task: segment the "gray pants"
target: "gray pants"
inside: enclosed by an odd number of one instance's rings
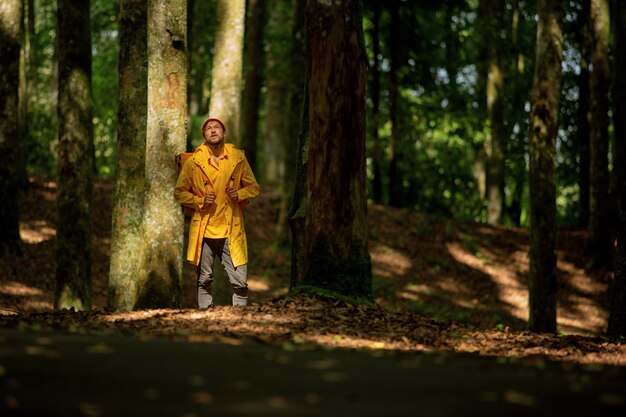
[[[198,305],[200,309],[205,309],[213,305],[213,297],[211,294],[211,287],[214,277],[213,268],[216,255],[219,258],[228,276],[233,289],[232,304],[235,306],[246,306],[248,297],[247,274],[247,264],[234,267],[231,257],[227,238],[217,239],[204,238],[203,242],[201,258],[197,270]]]

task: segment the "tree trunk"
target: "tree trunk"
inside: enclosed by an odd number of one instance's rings
[[[183,250],[183,236],[184,222],[180,207],[175,201],[173,193],[176,177],[173,163],[175,154],[185,151],[187,110],[187,46],[186,42],[187,26],[187,2],[183,0],[148,0],[148,39],[147,43],[148,65],[148,99],[145,175],[145,187],[144,242],[147,250],[143,267],[144,280],[138,284],[138,298],[135,308],[148,308],[179,307],[181,300],[181,285]]]
[[[580,71],[578,78],[577,76],[579,93],[577,119],[578,123],[577,128],[578,153],[579,159],[579,175],[578,179],[579,193],[578,223],[580,227],[585,228],[589,227],[590,191],[590,117],[589,113],[590,107],[590,83],[589,58],[591,47],[590,26],[590,0],[586,0],[582,2],[582,9],[578,18],[579,23],[578,40],[580,49],[581,59],[579,63]]]
[[[18,183],[21,189],[28,188],[28,178],[26,170],[27,160],[26,154],[27,150],[27,146],[26,142],[28,135],[28,126],[27,122],[28,108],[28,98],[29,96],[27,87],[28,75],[28,51],[26,39],[25,23],[26,13],[26,5],[25,0],[19,0],[21,9],[20,18],[19,40],[20,44],[19,82],[19,123],[18,134],[20,139],[17,143],[18,147],[17,151]]]
[[[617,162],[615,166],[617,181],[616,193],[619,199],[619,219],[617,249],[615,260],[614,279],[612,287],[612,295],[611,308],[607,334],[610,338],[626,337],[626,55],[616,52],[614,56],[613,95],[613,105],[615,144],[615,157]],[[614,6],[613,46],[615,51],[623,51],[626,46],[626,6],[623,1],[615,1]]]
[[[261,96],[261,89],[263,85],[264,51],[263,37],[265,22],[265,0],[249,0],[247,7],[245,45],[244,51],[245,55],[245,62],[244,67],[245,79],[243,97],[245,97],[241,104],[242,115],[241,120],[241,147],[245,150],[247,159],[253,171],[257,170],[257,134]]]
[[[242,68],[245,13],[245,0],[218,0],[217,9],[217,25],[215,39],[215,52],[213,57],[211,94],[209,116],[218,118],[224,122],[227,130],[227,140],[239,146],[240,140],[240,107],[242,84]]]
[[[22,253],[19,229],[18,193],[22,161],[19,156],[20,143],[22,139],[19,134],[19,117],[18,110],[19,94],[18,90],[20,69],[20,49],[22,9],[20,0],[11,0],[0,6],[0,115],[0,152],[4,161],[0,164],[0,257]]]
[[[289,212],[296,182],[296,167],[298,143],[298,139],[302,129],[302,114],[305,71],[306,63],[304,58],[305,12],[306,0],[293,0],[293,17],[291,29],[291,54],[289,60],[288,106],[287,135],[284,145],[284,161],[285,173],[283,177],[282,189],[276,233],[278,246],[285,247],[289,245]]]
[[[365,84],[366,58],[364,46],[362,22],[362,1],[344,0],[332,2],[309,1],[306,8],[307,24],[307,75],[308,97],[304,154],[299,170],[303,174],[297,187],[305,190],[297,198],[298,205],[293,211],[292,221],[300,219],[301,229],[294,228],[294,252],[292,256],[294,260],[291,290],[321,290],[358,298],[372,299],[371,276],[371,265],[368,247],[367,211],[365,185]]]
[[[484,49],[484,73],[486,100],[486,107],[489,124],[489,131],[485,144],[487,158],[486,183],[487,211],[487,223],[492,224],[498,224],[502,222],[504,202],[504,157],[506,130],[504,124],[504,70],[505,66],[500,63],[503,59],[501,48],[501,41],[498,35],[498,30],[503,20],[501,15],[503,10],[503,2],[496,0],[481,0],[479,5],[482,18],[482,42]]]
[[[592,41],[590,85],[590,209],[588,250],[594,266],[608,266],[611,258],[611,204],[609,198],[609,186],[608,153],[609,143],[608,130],[609,122],[608,118],[609,62],[608,52],[609,38],[609,11],[608,0],[591,0],[591,10],[590,8]]]
[[[373,16],[371,34],[373,49],[373,61],[371,71],[371,87],[372,109],[371,129],[372,143],[372,189],[374,202],[378,203],[382,203],[383,197],[383,191],[381,161],[381,150],[379,133],[380,121],[380,79],[381,75],[380,64],[380,58],[381,53],[380,42],[380,20],[382,12],[381,4],[377,1],[372,2]]]
[[[530,312],[529,325],[530,330],[536,332],[556,332],[556,256],[555,249],[556,227],[556,135],[557,137],[563,37],[561,29],[562,19],[561,0],[538,0],[537,51],[534,81],[531,100],[530,131],[530,202],[531,207],[529,293],[529,308]]]
[[[401,146],[401,139],[399,131],[398,113],[399,101],[398,92],[399,46],[400,42],[399,23],[399,4],[398,0],[394,0],[389,4],[390,16],[390,36],[389,40],[390,56],[389,83],[390,118],[391,126],[391,135],[389,141],[389,205],[396,207],[403,207],[405,203],[402,169],[403,150]]]
[[[90,208],[91,200],[94,150],[92,117],[93,109],[91,86],[91,45],[89,1],[59,0],[57,4],[58,97],[59,142],[58,147],[57,224],[56,247],[56,281],[55,308],[89,309],[91,304],[91,240]]]
[[[263,156],[264,164],[264,181],[272,183],[281,183],[284,173],[284,145],[288,138],[288,115],[287,109],[289,97],[289,61],[291,53],[290,45],[291,39],[291,26],[287,24],[291,16],[291,5],[287,2],[277,2],[269,9],[268,28],[266,36],[268,47],[266,59],[266,85],[267,89],[265,101],[265,131],[263,140],[264,148]]]
[[[142,282],[145,270],[141,267],[144,257],[143,217],[144,209],[144,185],[146,146],[147,110],[147,0],[122,0],[120,6],[120,42],[119,65],[120,85],[119,96],[116,181],[112,199],[112,223],[111,252],[109,278],[109,308],[116,310],[132,310],[137,300],[138,283]]]

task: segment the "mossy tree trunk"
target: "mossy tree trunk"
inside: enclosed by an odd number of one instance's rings
[[[611,206],[609,194],[610,178],[608,164],[609,138],[608,134],[609,120],[608,116],[609,106],[608,95],[610,80],[609,71],[609,49],[610,25],[608,0],[591,0],[591,7],[590,11],[592,44],[591,57],[590,86],[590,207],[588,250],[594,266],[608,266],[611,259]]]
[[[291,219],[294,233],[293,240],[291,291],[311,287],[357,298],[372,299],[371,276],[371,265],[368,247],[367,211],[365,189],[365,74],[366,66],[362,22],[362,2],[355,0],[332,1],[309,1],[306,9],[307,47],[306,51],[308,103],[305,109],[306,132],[302,141],[297,188],[304,191],[296,193]]]
[[[19,230],[18,194],[20,165],[21,161],[18,155],[21,139],[19,135],[18,92],[20,65],[21,14],[22,9],[20,0],[9,0],[0,7],[0,61],[0,115],[0,151],[4,160],[0,165],[0,257],[7,255],[13,255],[21,252],[21,242]]]
[[[138,283],[138,297],[135,308],[146,308],[179,307],[181,302],[181,288],[184,220],[179,206],[174,199],[173,191],[176,179],[173,163],[176,154],[184,151],[186,146],[187,100],[187,2],[183,0],[148,0],[148,40],[147,44],[148,64],[147,128],[145,168],[145,210],[143,222],[145,251],[143,281]]]
[[[241,104],[241,147],[245,150],[247,159],[253,171],[257,170],[257,148],[259,112],[261,100],[261,90],[263,85],[264,53],[263,37],[265,24],[265,0],[249,0],[246,13],[245,46],[244,52],[245,56],[244,68],[245,78],[243,95],[244,99]]]
[[[558,127],[558,117],[563,39],[562,32],[562,9],[560,0],[538,0],[537,44],[534,82],[531,98],[530,131],[530,203],[531,207],[529,293],[529,327],[532,332],[556,332],[556,255],[555,250],[556,228],[556,139]]]
[[[626,337],[626,54],[617,52],[614,57],[614,70],[612,94],[613,100],[614,129],[615,135],[615,152],[616,162],[615,167],[617,179],[616,184],[616,192],[619,199],[619,223],[617,237],[617,248],[615,260],[614,279],[612,287],[612,298],[610,315],[607,334],[611,337]],[[615,51],[623,51],[626,46],[626,4],[622,1],[616,1],[614,5],[613,47]]]
[[[63,308],[88,309],[91,304],[90,292],[91,288],[91,230],[90,215],[94,151],[92,118],[93,108],[91,88],[91,42],[89,1],[59,0],[57,4],[58,99],[58,119],[59,120],[57,190],[56,281],[55,308]]]
[[[245,0],[218,0],[216,13],[217,19],[217,25],[215,37],[215,52],[213,57],[210,106],[209,107],[209,116],[218,118],[224,122],[227,130],[227,141],[239,145],[241,140],[239,131],[240,125],[240,106],[243,75],[242,77],[243,46],[245,22]]]
[[[145,170],[147,115],[147,0],[122,0],[120,4],[120,38],[119,71],[120,80],[118,118],[117,159],[116,178],[112,201],[113,210],[112,217],[111,255],[109,275],[109,307],[115,310],[132,310],[137,300],[138,283],[142,281],[146,270],[141,267],[144,257],[143,214],[144,214]]]
[[[505,65],[501,64],[504,59],[502,49],[502,42],[499,35],[500,28],[503,23],[504,5],[501,0],[481,0],[479,8],[481,14],[482,26],[483,61],[482,66],[484,73],[486,106],[489,129],[485,144],[485,149],[487,157],[486,184],[487,212],[487,223],[492,224],[502,223],[504,202],[504,169],[506,129],[504,123],[504,91]]]

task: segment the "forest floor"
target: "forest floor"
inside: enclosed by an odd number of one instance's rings
[[[195,268],[185,264],[183,286],[183,304],[181,309],[159,309],[117,313],[106,311],[107,279],[110,250],[111,200],[112,182],[96,181],[93,206],[92,275],[93,309],[85,312],[54,311],[55,264],[54,255],[56,183],[40,178],[31,178],[30,188],[20,198],[21,234],[24,241],[25,256],[15,259],[0,259],[0,327],[33,330],[63,330],[78,333],[103,334],[129,334],[142,338],[164,336],[176,341],[242,343],[254,341],[290,350],[332,348],[395,352],[421,352],[468,353],[535,360],[551,359],[590,364],[626,365],[626,341],[613,341],[603,338],[608,316],[610,271],[586,271],[583,251],[585,236],[583,231],[561,231],[558,236],[558,335],[534,334],[526,331],[527,317],[528,232],[523,229],[450,220],[378,205],[369,205],[370,243],[376,305],[359,305],[301,295],[287,297],[289,282],[289,251],[273,245],[279,198],[277,193],[265,190],[245,211],[250,255],[249,273],[250,305],[244,309],[222,305],[208,311],[195,310]]]

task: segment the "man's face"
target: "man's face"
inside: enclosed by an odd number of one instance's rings
[[[209,145],[218,145],[224,142],[225,133],[221,126],[218,122],[212,121],[207,124],[207,125],[204,131],[204,136],[205,142]]]

